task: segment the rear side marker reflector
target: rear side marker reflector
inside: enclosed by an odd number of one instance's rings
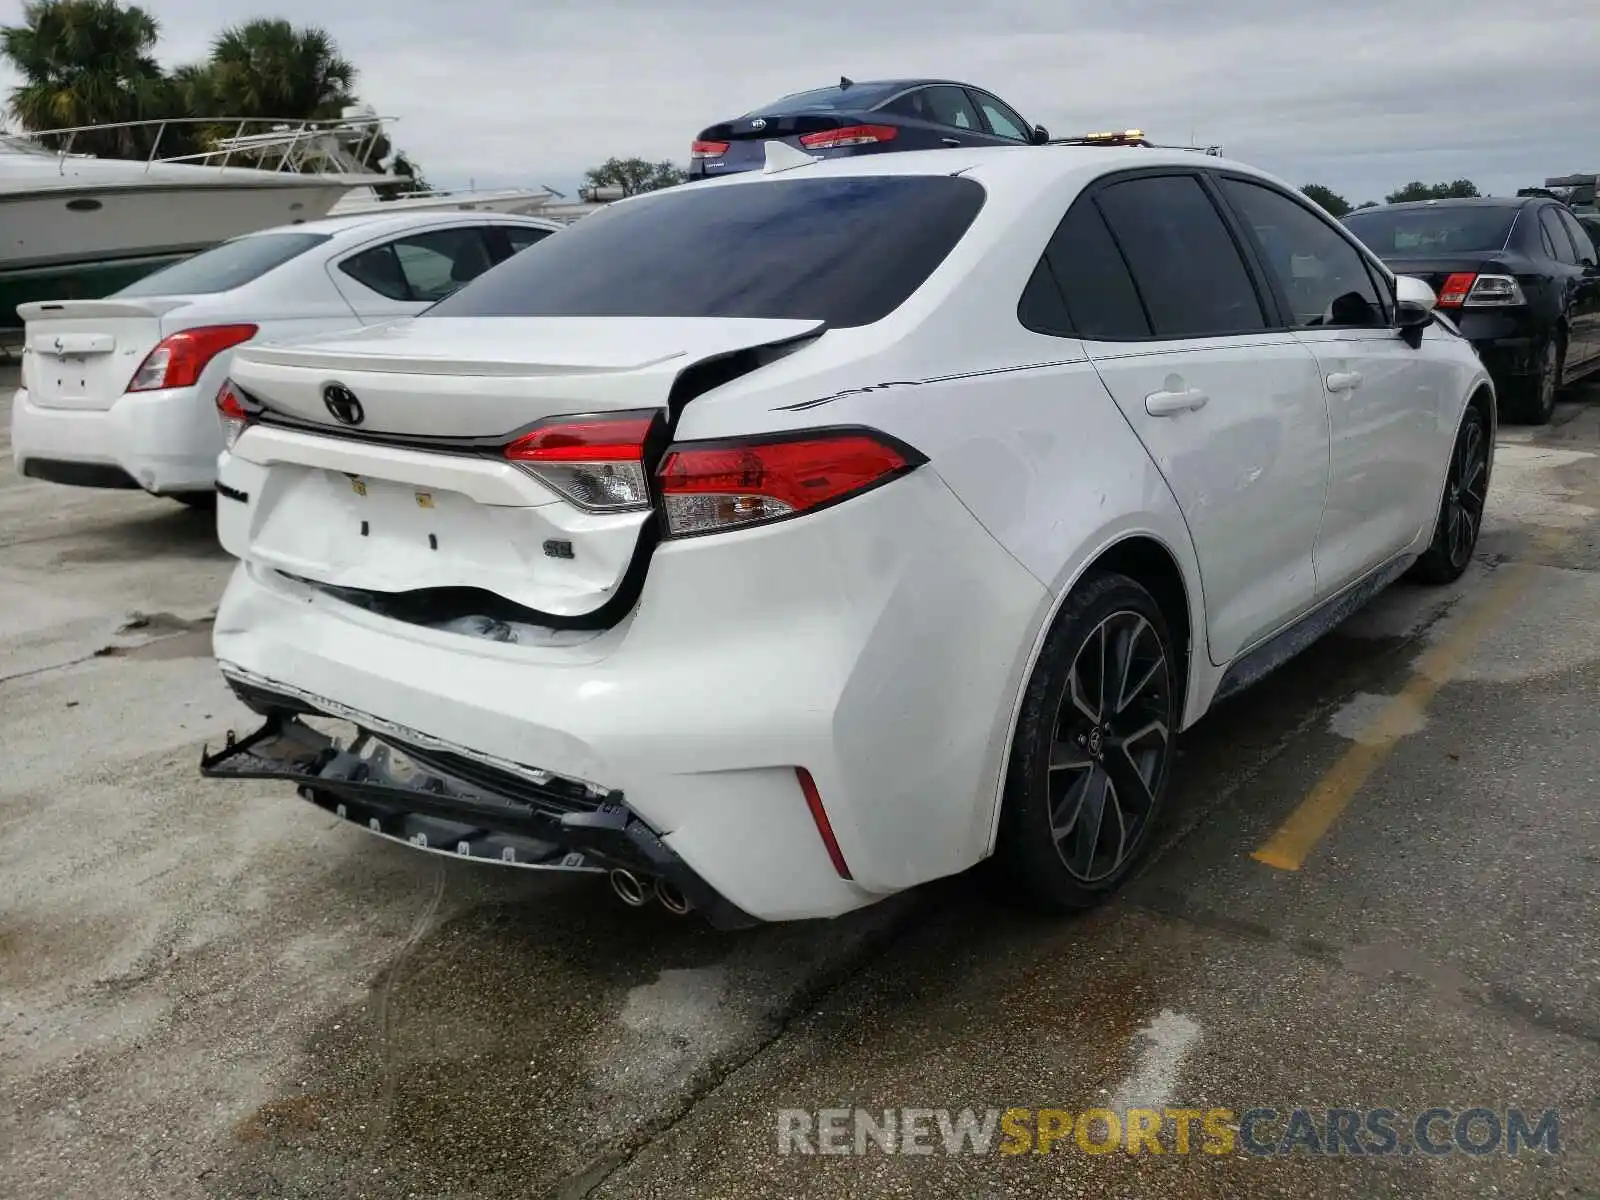
[[[146,356],[126,388],[126,392],[192,387],[197,383],[205,369],[217,355],[254,337],[259,328],[253,324],[196,327],[167,336]]]
[[[875,125],[857,125],[803,135],[799,138],[800,144],[808,149],[829,149],[850,146],[883,143],[894,140],[898,131],[895,126]]]
[[[804,768],[796,768],[796,776],[810,812],[836,873],[844,880],[853,880],[852,876],[832,828],[817,787],[809,771]]]
[[[722,442],[680,443],[668,449],[658,473],[668,537],[704,534],[784,519],[837,503],[894,479],[926,461],[917,451],[871,430],[838,428]]]
[[[580,508],[590,512],[617,512],[649,509],[651,500],[644,458],[646,443],[660,413],[655,410],[553,418],[508,444],[503,451],[505,457]]]

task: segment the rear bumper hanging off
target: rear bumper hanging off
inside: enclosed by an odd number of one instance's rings
[[[619,790],[600,797],[554,780],[543,784],[447,754],[400,744],[363,729],[348,747],[300,720],[304,705],[284,697],[284,707],[268,709],[264,725],[241,739],[231,731],[222,750],[202,753],[200,771],[205,778],[274,779],[295,783],[300,796],[335,816],[384,837],[428,851],[516,868],[598,874],[619,868],[670,882],[717,929],[740,929],[761,923],[720,895],[683,862],[626,804]],[[263,709],[262,697],[251,694],[252,707]]]

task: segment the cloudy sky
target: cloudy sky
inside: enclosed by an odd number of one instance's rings
[[[1352,0],[1312,5],[1300,0],[1126,0],[1089,6],[1064,0],[879,0],[847,8],[724,0],[547,0],[535,6],[449,4],[438,0],[145,0],[164,30],[159,57],[169,65],[202,56],[217,27],[261,14],[324,25],[359,69],[361,97],[398,121],[393,134],[437,185],[576,184],[585,168],[614,155],[683,160],[698,129],[790,92],[835,81],[837,77],[951,76],[987,86],[1057,134],[1136,125],[1160,141],[1211,143],[1299,183],[1323,182],[1358,203],[1408,180],[1471,178],[1485,191],[1503,194],[1557,173],[1600,169],[1600,27],[1593,0],[1408,0]],[[0,25],[20,20],[21,0],[0,0]],[[0,92],[15,82],[0,65]]]

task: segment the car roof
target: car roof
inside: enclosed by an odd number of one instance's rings
[[[1374,206],[1353,211],[1349,216],[1380,211],[1424,210],[1441,207],[1504,208],[1520,208],[1547,199],[1542,197],[1443,197],[1435,199],[1402,202]]]
[[[976,179],[987,187],[1034,188],[1077,174],[1089,179],[1112,171],[1145,167],[1176,166],[1231,170],[1261,178],[1292,190],[1292,185],[1253,166],[1192,150],[1151,147],[1105,147],[1074,145],[1017,146],[947,148],[818,160],[780,172],[746,171],[691,182],[673,190],[756,185],[805,178],[917,175],[962,176]],[[615,202],[612,207],[648,201],[652,192]]]
[[[289,231],[324,235],[338,239],[377,237],[410,230],[487,220],[495,222],[551,229],[561,229],[560,223],[546,218],[481,210],[452,209],[393,213],[360,213],[309,220],[297,224],[278,226],[244,235],[251,236]]]

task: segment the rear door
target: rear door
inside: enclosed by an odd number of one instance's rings
[[[1576,289],[1570,313],[1571,328],[1569,350],[1569,362],[1591,362],[1600,356],[1600,264],[1596,246],[1583,226],[1570,211],[1562,208],[1553,210],[1572,241],[1581,272],[1575,282]]]
[[[363,323],[379,322],[416,314],[453,293],[494,264],[485,225],[472,224],[423,229],[361,248],[330,263],[328,269],[335,285]]]
[[[1212,658],[1222,664],[1306,610],[1316,596],[1312,555],[1327,486],[1329,433],[1317,362],[1305,345],[1275,323],[1262,290],[1209,194],[1193,172],[1147,171],[1111,176],[1073,203],[1047,254],[1065,294],[1071,320],[1108,389],[1171,488],[1190,528],[1202,574]]]
[[[1333,594],[1406,548],[1437,511],[1439,422],[1447,404],[1448,373],[1400,338],[1392,319],[1393,297],[1380,292],[1365,258],[1348,233],[1289,194],[1256,179],[1220,175],[1218,185],[1277,294],[1277,303],[1299,338],[1316,356],[1327,398],[1331,453],[1328,493],[1315,553],[1319,599]]]

